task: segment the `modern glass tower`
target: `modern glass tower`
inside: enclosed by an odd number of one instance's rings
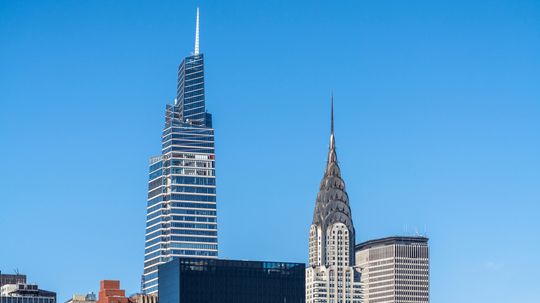
[[[178,75],[177,95],[174,104],[166,105],[165,116],[165,124],[162,136],[162,155],[150,158],[145,248],[144,269],[141,288],[144,293],[156,293],[158,289],[158,265],[177,257],[193,257],[218,258],[217,233],[216,196],[214,138],[211,114],[206,112],[204,86],[204,55],[199,53],[199,12],[197,8],[195,50],[193,55],[185,58],[179,66]]]

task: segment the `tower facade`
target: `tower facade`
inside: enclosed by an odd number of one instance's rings
[[[363,287],[364,303],[429,303],[429,256],[428,239],[424,237],[388,237],[385,238],[367,241],[356,246],[356,264],[361,270],[361,280]]]
[[[194,257],[217,258],[218,254],[214,140],[214,130],[212,126],[212,116],[205,109],[204,56],[199,51],[199,13],[197,8],[196,42],[194,55],[184,58],[178,69],[178,79],[176,99],[174,103],[166,106],[165,115],[165,124],[162,135],[162,155],[150,158],[145,246],[144,271],[141,286],[143,292],[149,294],[156,293],[158,289],[158,265],[167,262],[176,257]]]
[[[335,147],[333,115],[333,101],[332,99],[330,144],[325,172],[317,195],[313,219],[309,235],[309,264],[306,270],[306,303],[361,303],[360,274],[355,267],[354,255],[355,239],[355,230],[353,224],[351,210],[343,179],[342,180]]]

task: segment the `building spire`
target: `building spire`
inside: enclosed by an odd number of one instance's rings
[[[196,17],[196,29],[195,40],[195,44],[194,55],[198,55],[199,53],[199,9],[197,6]]]
[[[330,143],[325,171],[319,187],[319,192],[316,199],[314,215],[312,223],[320,228],[321,242],[315,242],[320,244],[315,245],[321,245],[319,255],[321,259],[310,259],[311,266],[316,263],[323,266],[332,260],[327,257],[327,244],[326,240],[328,228],[334,224],[341,223],[345,225],[349,231],[349,246],[348,257],[349,262],[347,266],[354,266],[354,229],[348,196],[345,190],[345,183],[342,178],[337,157],[334,134],[334,100],[332,92],[331,100],[330,123]]]
[[[333,149],[334,149],[335,142],[334,135],[334,99],[333,92],[332,90],[331,99],[331,124],[330,143],[330,148]]]

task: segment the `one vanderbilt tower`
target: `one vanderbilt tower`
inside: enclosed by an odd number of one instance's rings
[[[166,105],[165,116],[165,124],[162,135],[162,155],[150,158],[144,264],[144,270],[142,282],[142,291],[149,294],[158,292],[158,265],[167,262],[176,257],[188,257],[217,258],[218,254],[214,138],[214,130],[212,126],[212,116],[205,110],[204,57],[199,50],[199,12],[197,8],[195,43],[193,55],[185,58],[179,66],[176,98],[174,104]]]

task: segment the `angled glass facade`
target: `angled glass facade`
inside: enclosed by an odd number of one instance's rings
[[[211,120],[208,113],[206,113],[205,106],[204,81],[204,58],[203,54],[187,57],[180,65],[178,73],[178,79],[183,81],[178,81],[177,92],[178,107],[185,120],[194,123],[211,127]]]
[[[305,263],[297,263],[207,259],[185,258],[180,258],[159,266],[159,303],[206,303],[210,302],[229,303],[305,303],[304,293],[305,273]]]
[[[176,103],[165,106],[165,124],[162,136],[162,155],[150,158],[145,247],[144,270],[142,285],[142,291],[146,293],[156,293],[158,289],[158,266],[177,257],[218,258],[215,170],[214,135],[211,116],[205,109],[204,78],[204,58],[202,54],[186,57],[179,67]]]

